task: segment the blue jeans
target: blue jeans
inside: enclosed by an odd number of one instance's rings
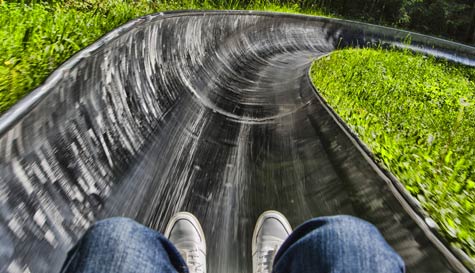
[[[336,216],[315,218],[306,222],[297,228],[282,245],[274,260],[274,273],[338,273],[349,272],[354,273],[361,272],[396,273],[405,272],[404,263],[400,256],[390,247],[375,227],[367,222],[351,216]],[[188,272],[185,262],[173,245],[161,234],[126,218],[113,218],[100,221],[90,228],[76,246],[71,250],[61,272],[76,273],[96,273],[105,272],[128,273]]]

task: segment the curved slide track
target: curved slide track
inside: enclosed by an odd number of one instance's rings
[[[209,273],[251,273],[251,235],[257,216],[266,209],[275,209],[284,213],[294,227],[310,217],[339,214],[355,215],[374,223],[404,259],[410,272],[470,272],[463,254],[445,244],[435,230],[431,220],[423,216],[418,205],[393,176],[377,166],[368,151],[317,93],[308,76],[312,61],[339,48],[349,47],[398,46],[475,67],[475,48],[422,35],[350,21],[298,15],[241,11],[191,11],[154,14],[132,21],[111,32],[67,61],[49,77],[47,81],[0,118],[0,272],[58,272],[69,249],[95,220],[112,216],[128,216],[162,232],[170,216],[181,209],[193,212],[201,221],[207,236]]]

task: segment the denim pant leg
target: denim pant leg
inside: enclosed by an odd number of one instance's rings
[[[373,272],[384,273],[400,273],[405,271],[404,261],[387,243],[377,229],[372,224],[357,218],[349,216],[334,216],[328,217],[315,218],[304,223],[295,230],[284,243],[275,257],[273,271],[275,273],[369,273]]]
[[[123,218],[112,218],[97,222],[92,226],[72,250],[68,253],[68,257],[63,267],[62,272],[73,273],[100,273],[104,272],[125,273],[150,273],[165,272],[167,273],[188,272],[185,262],[176,249],[163,235],[158,232],[141,225],[131,219]]]

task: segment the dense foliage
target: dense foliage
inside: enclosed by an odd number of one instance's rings
[[[294,0],[303,8],[309,8],[314,7],[324,8],[326,12],[333,13],[347,18],[412,30],[424,33],[443,37],[469,44],[475,44],[475,0],[310,0]]]
[[[428,213],[438,223],[448,240],[475,257],[475,160],[475,78],[475,68],[467,68],[404,52],[363,49],[349,49],[334,53],[319,60],[312,66],[312,79],[326,100],[354,131],[369,147],[379,161],[401,180],[409,191],[417,198]]]

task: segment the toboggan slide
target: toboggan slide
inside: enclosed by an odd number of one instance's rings
[[[64,63],[44,83],[0,118],[0,272],[59,272],[67,251],[94,221],[111,216],[127,216],[160,231],[174,212],[185,210],[195,213],[202,223],[208,239],[208,268],[211,273],[238,273],[251,271],[250,243],[255,220],[266,209],[278,210],[285,214],[294,227],[310,217],[339,214],[355,215],[376,225],[406,262],[408,273],[474,272],[473,265],[464,253],[448,245],[440,236],[436,227],[395,177],[376,164],[372,155],[324,101],[310,81],[309,71],[312,61],[337,49],[348,47],[400,47],[475,67],[475,48],[423,35],[372,25],[336,19],[274,13],[242,11],[187,11],[155,14],[136,19],[114,30]]]

